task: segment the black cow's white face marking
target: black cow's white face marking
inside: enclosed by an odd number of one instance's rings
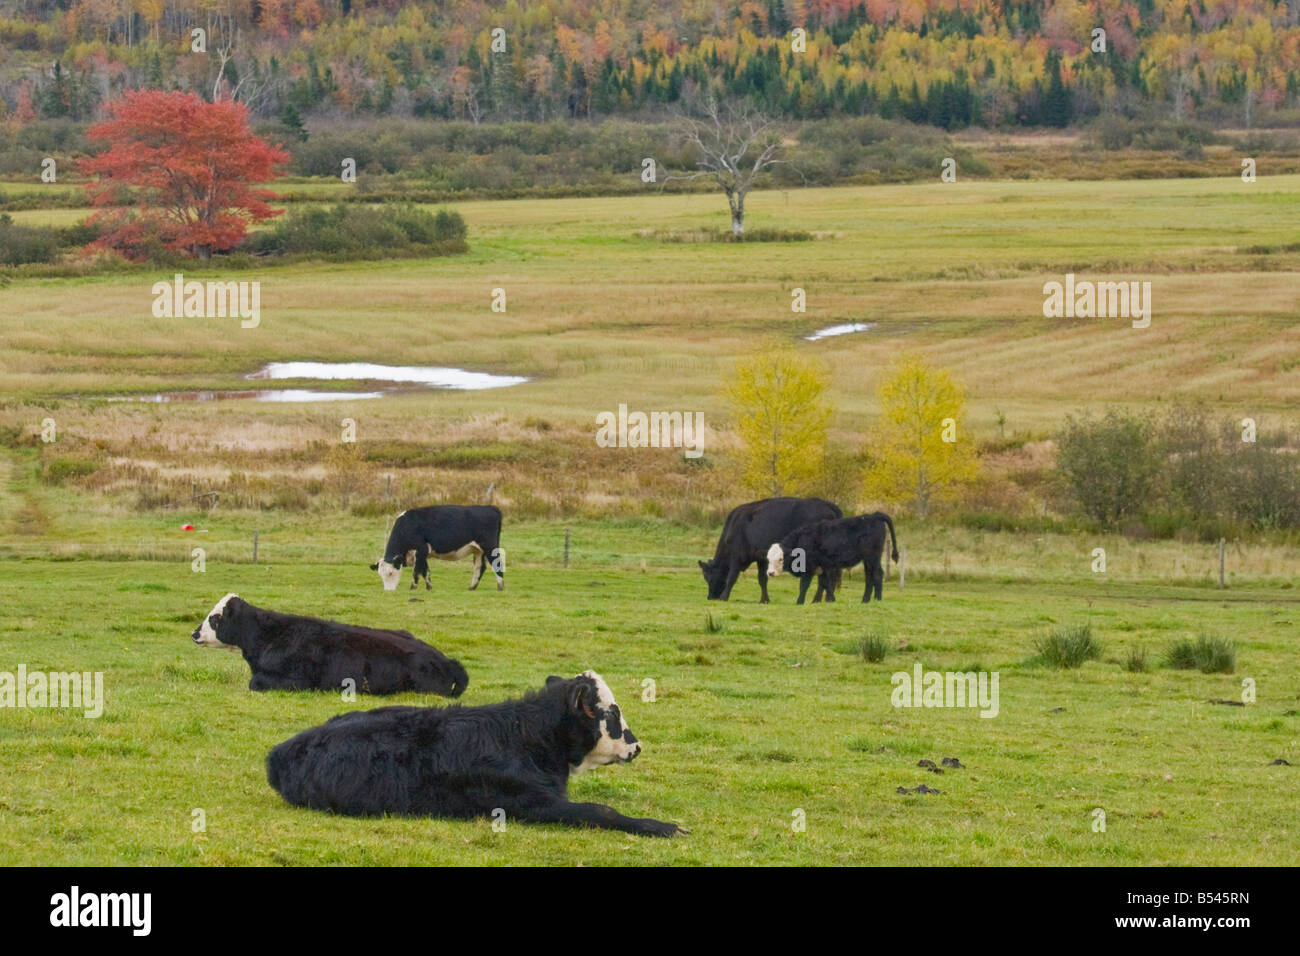
[[[782,549],[779,543],[773,543],[767,552],[768,572],[768,577],[775,577],[782,573],[783,569],[784,557]]]
[[[595,767],[618,762],[629,762],[641,752],[641,745],[624,722],[621,713],[606,683],[595,671],[589,670],[578,676],[591,679],[595,683],[597,699],[593,714],[598,720],[596,742],[580,763],[572,767],[572,773],[577,774]]]
[[[401,567],[388,562],[386,558],[381,558],[377,565],[376,569],[380,577],[385,591],[392,591],[396,589],[400,581],[401,573]]]
[[[192,638],[198,646],[223,648],[234,650],[238,650],[237,646],[221,641],[218,637],[218,630],[226,604],[238,595],[234,593],[229,593],[218,602],[192,634]]]

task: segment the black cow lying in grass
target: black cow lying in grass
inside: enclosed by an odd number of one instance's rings
[[[267,759],[268,783],[292,805],[356,816],[397,815],[469,819],[504,811],[507,820],[608,828],[637,834],[668,837],[683,831],[674,823],[626,817],[599,803],[571,803],[566,796],[569,776],[603,764],[631,761],[642,749],[623,719],[604,680],[591,670],[569,680],[549,676],[544,689],[519,699],[487,706],[438,708],[388,707],[340,715],[274,747]]]
[[[866,581],[863,603],[870,602],[873,591],[878,600],[882,599],[883,571],[881,559],[885,543],[886,527],[892,544],[891,555],[895,563],[899,558],[892,519],[881,511],[869,515],[820,521],[800,528],[788,534],[770,548],[767,557],[768,575],[779,575],[788,561],[790,573],[801,575],[798,603],[802,605],[814,573],[829,577],[831,572],[850,568],[861,562],[864,566]],[[835,580],[827,589],[826,601],[834,601]]]
[[[252,669],[251,690],[340,690],[348,686],[362,693],[391,694],[405,691],[428,692],[457,698],[468,684],[468,675],[460,663],[405,631],[369,628],[257,608],[231,593],[218,602],[191,636],[197,645],[239,650]]]

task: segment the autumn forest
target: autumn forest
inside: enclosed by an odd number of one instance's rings
[[[1280,119],[1300,101],[1300,0],[1058,0],[1049,3],[988,0],[672,0],[545,0],[499,4],[382,0],[3,0],[0,4],[0,120],[20,124],[39,119],[91,120],[125,90],[142,87],[193,91],[210,100],[228,96],[246,104],[254,116],[296,127],[310,117],[411,116],[489,122],[655,114],[707,91],[748,101],[768,114],[795,120],[872,115],[953,129],[968,127],[1066,126],[1105,113],[1203,120],[1219,126],[1247,127]]]

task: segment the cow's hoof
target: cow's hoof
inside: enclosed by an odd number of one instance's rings
[[[504,581],[497,584],[497,591],[504,591],[505,587]]]

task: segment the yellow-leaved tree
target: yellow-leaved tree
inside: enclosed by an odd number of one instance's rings
[[[882,414],[879,424],[872,430],[868,450],[870,463],[864,480],[865,499],[909,504],[919,516],[926,516],[932,504],[949,499],[978,476],[978,461],[973,440],[964,427],[964,393],[947,370],[930,365],[918,355],[905,353],[887,371],[878,388]]]
[[[741,481],[747,490],[759,495],[778,496],[806,491],[820,476],[824,459],[828,423],[833,410],[826,399],[827,375],[821,364],[802,356],[789,346],[779,345],[739,361],[723,392],[731,408],[737,434],[741,442]]]

